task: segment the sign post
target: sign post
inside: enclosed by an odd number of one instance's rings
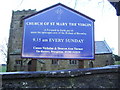
[[[54,59],[77,59],[75,60],[83,59],[81,60],[88,59],[94,59],[94,20],[62,4],[58,4],[53,6],[39,12],[31,16],[26,17],[24,20],[24,31],[23,40],[22,57],[25,58],[35,58]]]

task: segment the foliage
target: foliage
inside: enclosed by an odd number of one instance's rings
[[[0,53],[4,59],[4,62],[8,61],[7,60],[7,50],[8,44],[6,40],[1,44],[0,45]]]
[[[115,61],[120,61],[120,56],[116,55],[114,55]]]

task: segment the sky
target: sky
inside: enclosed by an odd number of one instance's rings
[[[35,10],[39,11],[46,8],[58,3],[61,3],[82,13],[94,19],[95,21],[95,41],[101,41],[105,40],[110,47],[113,51],[114,54],[118,54],[118,16],[116,16],[116,11],[110,3],[106,0],[1,0],[0,5],[0,13],[1,11],[0,18],[0,26],[1,30],[0,35],[0,48],[6,49],[6,44],[8,40],[10,27],[11,19],[12,15],[12,11],[22,10],[25,9],[25,10],[32,9],[37,9]],[[4,55],[0,52],[0,64],[5,63]]]

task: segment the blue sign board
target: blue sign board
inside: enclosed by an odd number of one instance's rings
[[[94,20],[72,9],[66,6],[61,4],[58,4],[51,7],[37,13],[31,16],[26,17],[24,20],[24,31],[23,38],[22,57],[25,58],[32,58],[57,59],[84,59],[94,59]]]

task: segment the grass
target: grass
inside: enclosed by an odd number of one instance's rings
[[[1,66],[0,64],[0,72],[6,72],[6,66]]]
[[[115,65],[120,65],[120,61],[115,61]]]

